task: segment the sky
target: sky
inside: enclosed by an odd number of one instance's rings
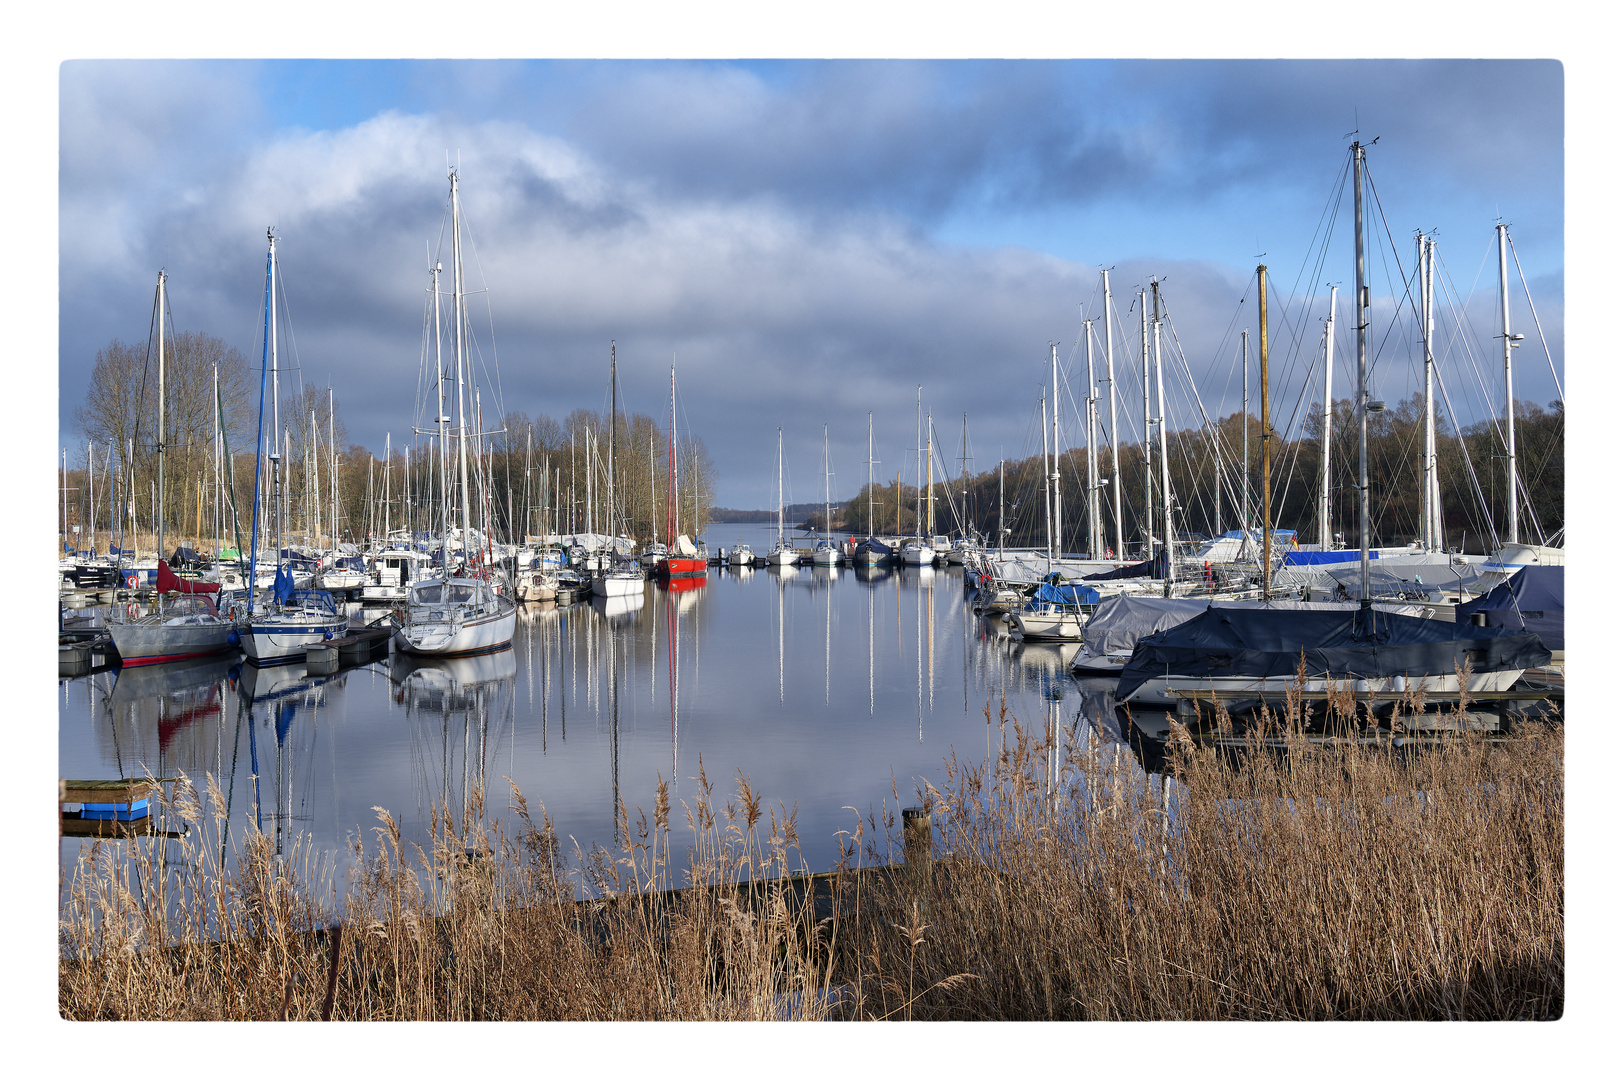
[[[472,319],[487,410],[563,415],[608,407],[610,342],[614,341],[623,407],[663,418],[674,363],[680,430],[703,439],[717,468],[717,504],[752,509],[775,502],[777,429],[783,428],[789,501],[821,501],[823,424],[828,425],[832,498],[848,499],[867,477],[867,421],[872,410],[878,477],[916,477],[918,410],[933,415],[939,469],[984,471],[1042,449],[1036,413],[1054,342],[1064,369],[1063,444],[1085,444],[1076,404],[1086,388],[1081,316],[1094,316],[1100,377],[1104,359],[1100,269],[1111,269],[1123,441],[1140,439],[1135,292],[1157,278],[1182,361],[1168,360],[1173,430],[1240,408],[1239,328],[1256,338],[1255,265],[1270,265],[1273,406],[1296,414],[1331,283],[1341,286],[1336,396],[1351,396],[1353,259],[1348,144],[1369,143],[1373,394],[1398,401],[1418,388],[1413,328],[1390,317],[1413,265],[1416,229],[1434,236],[1462,322],[1449,362],[1460,423],[1496,411],[1497,260],[1493,226],[1507,220],[1533,309],[1512,266],[1518,396],[1547,404],[1564,369],[1564,70],[1557,60],[1020,60],[738,61],[70,60],[59,67],[59,444],[84,454],[73,414],[97,351],[114,339],[145,342],[156,272],[165,270],[176,328],[215,334],[259,362],[266,227],[275,227],[293,345],[281,351],[304,385],[332,386],[350,439],[380,454],[430,418],[418,405],[429,251],[447,266],[448,165],[459,169]]]

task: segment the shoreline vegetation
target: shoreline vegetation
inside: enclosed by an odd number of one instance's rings
[[[696,794],[673,805],[662,779],[651,815],[621,806],[620,849],[567,852],[543,810],[512,788],[506,823],[476,796],[464,812],[438,811],[426,847],[408,842],[389,813],[351,839],[355,868],[342,897],[306,839],[284,845],[226,818],[215,781],[176,783],[164,811],[188,822],[186,837],[93,842],[65,873],[59,928],[59,1010],[65,1019],[217,1020],[1352,1019],[1558,1019],[1564,1011],[1564,732],[1560,723],[1518,722],[1505,738],[1465,733],[1419,750],[1393,741],[1310,743],[1291,712],[1229,754],[1202,749],[1175,726],[1165,779],[1142,773],[1125,748],[1056,726],[1028,726],[988,703],[988,756],[947,758],[940,790],[925,784],[915,799],[929,811],[933,859],[901,821],[899,792],[838,835],[843,856],[832,874],[806,875],[792,808],[768,805],[742,775],[726,794],[700,772]]]

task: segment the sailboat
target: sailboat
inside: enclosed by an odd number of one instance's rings
[[[830,531],[831,516],[829,486],[829,468],[827,427],[825,423],[824,430],[823,473],[825,492],[825,501],[823,521],[824,527],[824,537],[816,543],[812,556],[812,564],[818,566],[836,566],[840,560],[840,550],[831,540]]]
[[[1211,609],[1180,625],[1139,638],[1117,684],[1117,700],[1171,702],[1179,692],[1221,692],[1262,695],[1286,693],[1297,682],[1299,665],[1305,669],[1302,691],[1312,694],[1335,688],[1360,694],[1426,692],[1500,692],[1511,687],[1527,668],[1548,665],[1552,656],[1535,635],[1501,627],[1451,623],[1378,610],[1372,602],[1368,461],[1363,448],[1367,439],[1369,294],[1365,286],[1363,203],[1365,145],[1355,142],[1351,145],[1354,219],[1357,376],[1356,396],[1360,446],[1358,478],[1359,554],[1356,575],[1347,575],[1358,607],[1339,610]],[[1266,387],[1267,353],[1266,266],[1258,266],[1260,362]],[[1263,534],[1265,549],[1273,540],[1269,488],[1269,444],[1265,443],[1263,466]],[[1263,558],[1263,600],[1271,593],[1272,560],[1266,549]],[[1268,400],[1264,394],[1262,418],[1266,430]]]
[[[615,512],[615,488],[617,414],[617,381],[614,345],[611,341],[611,384],[610,449],[608,464],[608,484],[606,504],[609,536],[608,546],[600,564],[591,581],[591,589],[594,596],[605,598],[641,595],[645,578],[641,565],[634,559],[622,559],[621,543],[615,536],[614,528]]]
[[[109,624],[109,631],[122,663],[127,666],[163,663],[210,655],[234,649],[238,641],[233,622],[219,613],[210,594],[220,587],[179,580],[161,556],[164,546],[164,514],[158,513],[157,597],[151,612],[137,619]],[[164,328],[167,310],[165,290],[166,276],[161,270],[158,275],[156,297],[158,393],[157,481],[158,505],[162,507],[165,488],[164,454],[165,448]]]
[[[328,591],[295,588],[294,569],[288,561],[290,553],[283,543],[285,487],[274,480],[278,563],[268,599],[260,601],[256,589],[250,589],[245,617],[238,629],[243,650],[249,661],[260,664],[284,663],[304,659],[306,649],[343,633],[347,623]],[[272,380],[272,446],[276,445],[279,428],[279,397],[276,331],[276,236],[267,229],[266,318],[263,347],[259,450],[264,447],[264,383],[267,372]],[[256,456],[250,580],[256,575],[259,534],[259,460]],[[269,457],[273,471],[279,467],[280,457],[274,453]]]
[[[694,579],[701,584],[707,579],[708,569],[707,562],[687,534],[677,533],[678,494],[676,482],[675,395],[675,373],[673,365],[671,372],[670,417],[667,481],[666,518],[667,553],[658,565],[657,571],[662,581]]]
[[[798,553],[786,544],[784,537],[783,453],[782,448],[782,431],[781,426],[778,430],[778,488],[777,511],[777,540],[767,559],[768,565],[785,566],[794,565],[798,560]]]
[[[436,263],[431,273],[434,308],[436,383],[440,388],[440,406],[436,419],[440,443],[441,485],[441,556],[438,571],[412,585],[403,612],[394,617],[394,642],[397,650],[418,655],[447,656],[476,654],[509,648],[516,625],[516,603],[508,596],[498,594],[488,579],[488,566],[477,574],[455,573],[450,559],[451,497],[446,427],[450,419],[444,409],[440,348],[439,285],[440,264]],[[466,416],[464,396],[464,359],[466,352],[465,299],[460,234],[460,207],[457,172],[450,173],[450,197],[452,221],[454,346],[457,392],[461,535],[471,536],[470,499],[468,485]]]

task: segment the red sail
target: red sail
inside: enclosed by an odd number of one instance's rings
[[[220,589],[219,583],[206,583],[182,579],[175,574],[165,560],[159,559],[158,564],[156,585],[160,593],[174,592],[189,593],[217,593]]]

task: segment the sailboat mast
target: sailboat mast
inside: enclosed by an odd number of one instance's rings
[[[613,547],[616,534],[614,527],[614,496],[617,430],[617,380],[615,344],[611,339],[611,411],[609,421],[609,448],[607,496],[605,506],[605,526]]]
[[[777,481],[778,479],[777,516],[778,547],[781,548],[783,544],[784,512],[783,487],[783,464],[782,431],[781,426],[778,430]]]
[[[1357,364],[1358,380],[1357,395],[1359,426],[1359,478],[1360,584],[1359,601],[1367,603],[1370,598],[1369,573],[1369,544],[1370,538],[1368,472],[1368,402],[1367,369],[1367,331],[1369,320],[1369,298],[1365,281],[1365,267],[1362,188],[1363,183],[1364,148],[1359,142],[1353,142],[1354,190],[1357,327]]]
[[[338,541],[337,495],[336,490],[337,454],[335,436],[335,424],[332,387],[329,387],[329,434],[330,462],[331,466],[329,478],[330,526],[332,534],[332,546],[336,552]]]
[[[1164,372],[1161,353],[1161,319],[1158,283],[1152,283],[1154,302],[1154,356],[1156,372],[1157,405],[1162,499],[1162,529],[1167,561],[1164,594],[1170,596],[1172,584],[1176,579],[1175,549],[1172,519],[1172,499],[1168,456],[1164,393]]]
[[[1115,543],[1113,551],[1119,558],[1124,550],[1121,493],[1119,442],[1117,426],[1116,396],[1114,392],[1113,335],[1110,286],[1107,269],[1102,274],[1104,289],[1104,305],[1106,364],[1106,394],[1109,411],[1113,477],[1111,482],[1115,531]]]
[[[671,370],[667,500],[667,544],[674,546],[676,541],[678,508],[676,481],[675,396],[675,375],[673,363]],[[780,430],[780,519],[779,523],[780,541],[782,528],[781,505],[781,427]]]
[[[874,486],[873,473],[874,462],[873,455],[872,411],[868,412],[868,453],[867,457],[868,473],[868,530],[871,535],[877,532],[874,516],[873,505]]]
[[[922,385],[917,388],[916,411],[916,437],[915,441],[916,463],[916,482],[918,486],[916,492],[915,535],[920,535],[923,527],[923,485],[922,450],[923,444],[922,421]]]
[[[1046,397],[1046,389],[1040,395],[1041,426],[1043,441],[1043,468],[1046,557],[1051,563],[1054,553],[1053,530],[1053,506],[1048,489],[1050,471],[1049,462],[1049,433]]]
[[[1515,544],[1519,542],[1519,517],[1512,375],[1512,350],[1521,339],[1521,335],[1513,335],[1510,330],[1506,244],[1508,225],[1501,222],[1496,227],[1498,245],[1505,396],[1505,444],[1506,448],[1508,543]]]
[[[1094,365],[1092,329],[1092,320],[1083,320],[1088,381],[1087,412],[1086,420],[1087,426],[1088,537],[1087,550],[1090,558],[1098,559],[1103,548],[1099,496],[1097,388]]]
[[[435,347],[438,412],[436,420],[439,438],[440,510],[440,529],[442,537],[441,570],[444,577],[449,578],[451,570],[449,546],[451,488],[450,484],[447,424],[450,418],[445,409],[445,381],[442,352],[439,276],[443,267],[437,261],[431,271]]]
[[[1262,454],[1262,472],[1261,483],[1263,548],[1262,571],[1263,582],[1262,599],[1266,601],[1271,597],[1273,531],[1271,513],[1271,451],[1273,443],[1269,417],[1267,350],[1267,334],[1266,265],[1259,265],[1257,269],[1259,298],[1259,391],[1260,395]]]
[[[1059,469],[1060,447],[1060,397],[1058,391],[1057,342],[1051,342],[1051,375],[1054,405],[1052,417],[1053,433],[1053,449],[1052,470],[1050,478],[1052,486],[1054,533],[1054,548],[1057,553],[1063,553],[1063,524]]]
[[[830,540],[830,508],[829,475],[828,435],[827,424],[824,423],[824,448],[823,475],[825,491],[825,511],[824,515],[825,535],[825,544]]]
[[[1333,411],[1332,383],[1334,355],[1335,312],[1338,289],[1332,285],[1329,315],[1326,322],[1324,397],[1321,438],[1321,483],[1319,513],[1319,542],[1321,551],[1331,550],[1330,517],[1330,461]],[[1429,403],[1430,386],[1428,378],[1427,391]]]
[[[1144,498],[1145,508],[1144,525],[1146,559],[1153,559],[1154,509],[1150,433],[1152,420],[1150,412],[1150,363],[1149,320],[1145,290],[1139,289],[1138,302],[1141,318],[1141,354],[1143,377],[1142,393],[1144,445]]]
[[[933,475],[933,416],[928,416],[926,423],[926,449],[927,491],[926,500],[927,522],[925,536],[933,537],[935,530]]]
[[[1249,367],[1248,330],[1241,330],[1242,359],[1242,421],[1241,492],[1241,534],[1240,551],[1243,559],[1249,546],[1250,499],[1249,490],[1250,469],[1249,446]]]
[[[461,492],[461,529],[465,562],[468,556],[469,533],[471,522],[467,466],[464,357],[465,351],[464,275],[460,241],[460,211],[457,172],[451,172],[453,266],[453,304],[455,324],[454,346],[457,369],[458,441],[458,461]]]
[[[1428,551],[1441,551],[1444,546],[1441,518],[1440,486],[1437,465],[1437,452],[1434,383],[1436,372],[1436,360],[1433,346],[1434,334],[1433,311],[1434,289],[1435,241],[1428,239],[1425,243],[1425,301],[1424,316],[1426,375],[1425,397],[1426,401],[1427,530],[1430,536]]]
[[[274,264],[274,233],[267,228],[268,247],[267,262],[265,311],[266,322],[262,350],[262,370],[256,442],[252,520],[248,575],[246,589],[251,613],[257,578],[258,533],[261,507],[261,464],[264,448],[264,404],[266,377],[270,364],[270,349],[272,322],[272,287]]]
[[[158,303],[157,367],[158,373],[158,426],[156,447],[158,459],[157,502],[157,553],[160,560],[164,558],[165,542],[165,431],[166,427],[165,394],[164,329],[166,302],[165,288],[166,274],[160,270],[157,283]],[[66,469],[64,461],[64,485],[66,481]]]
[[[1004,461],[1000,459],[999,466],[999,505],[998,528],[998,547],[1000,560],[1004,554]]]

